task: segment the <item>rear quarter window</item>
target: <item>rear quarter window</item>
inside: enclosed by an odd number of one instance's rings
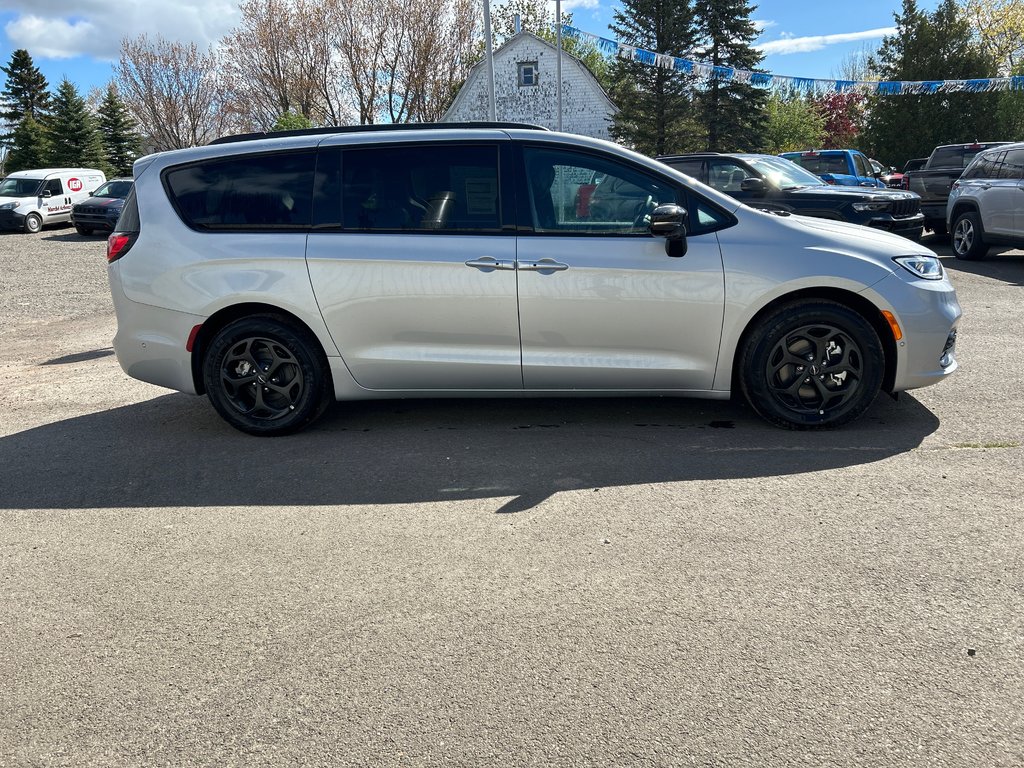
[[[171,200],[184,222],[192,228],[200,230],[283,230],[308,228],[311,224],[313,179],[316,160],[316,150],[218,158],[167,170],[164,174],[165,185]]]

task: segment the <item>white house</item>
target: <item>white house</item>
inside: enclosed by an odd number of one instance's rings
[[[512,37],[493,54],[496,120],[532,123],[552,129],[557,129],[557,50],[555,46],[528,32],[522,31]],[[610,120],[617,110],[589,69],[578,59],[562,50],[562,131],[608,140]],[[442,122],[485,121],[489,119],[486,59],[475,65],[451,106],[443,118]]]

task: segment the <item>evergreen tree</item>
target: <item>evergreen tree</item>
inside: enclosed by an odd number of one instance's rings
[[[56,167],[83,167],[98,168],[109,173],[111,169],[104,156],[104,150],[93,115],[89,111],[85,101],[71,82],[65,79],[59,87],[53,102],[52,112],[46,123],[51,148],[50,161]]]
[[[936,145],[1002,138],[993,134],[999,97],[994,93],[937,93],[920,95],[874,96],[868,100],[868,119],[862,142],[871,155],[899,167],[909,158],[927,156]],[[872,71],[883,81],[916,81],[984,78],[996,75],[996,64],[981,48],[955,0],[943,0],[933,13],[922,11],[915,0],[903,0],[902,12],[895,15],[897,30],[894,35],[886,37],[871,64]]]
[[[104,153],[112,173],[119,176],[131,176],[132,166],[140,151],[140,138],[134,128],[134,122],[131,118],[127,106],[121,99],[114,83],[109,83],[105,94],[98,110],[98,125]]]
[[[11,135],[11,141],[12,147],[4,162],[4,173],[8,174],[20,170],[44,168],[50,165],[49,144],[46,129],[28,113],[17,126]]]
[[[619,109],[612,122],[611,131],[614,138],[645,154],[656,155],[692,149],[704,145],[703,133],[694,120],[691,98],[692,75],[644,62],[620,58],[615,60],[610,67],[610,96]],[[693,10],[688,0],[623,0],[621,7],[615,11],[612,31],[620,43],[655,53],[681,57],[690,55],[695,41]]]
[[[766,91],[728,77],[714,76],[696,94],[697,118],[707,129],[707,149],[711,151],[747,151],[760,147],[765,122]],[[764,57],[752,44],[759,34],[749,15],[756,9],[746,0],[696,0],[694,7],[698,39],[693,55],[698,61],[718,67],[754,70]]]
[[[46,78],[34,64],[27,50],[19,49],[14,51],[8,65],[0,69],[7,77],[5,87],[0,94],[1,118],[10,125],[18,125],[26,115],[30,115],[38,122],[47,113],[50,100]]]

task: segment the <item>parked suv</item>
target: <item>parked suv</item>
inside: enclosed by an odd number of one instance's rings
[[[952,235],[953,250],[957,258],[970,260],[983,258],[992,245],[1024,247],[1024,142],[997,147],[978,154],[952,187],[947,206],[947,222]]]
[[[922,235],[924,217],[920,214],[920,198],[914,193],[886,189],[830,185],[806,169],[785,158],[769,155],[743,153],[725,154],[703,152],[659,157],[661,161],[753,207],[774,212],[799,214],[860,224],[891,232],[916,240]]]
[[[134,164],[135,186],[108,246],[109,275],[118,325],[114,346],[121,365],[130,376],[184,392],[205,393],[225,421],[246,432],[265,436],[298,430],[313,421],[333,399],[555,395],[669,395],[724,399],[739,391],[767,421],[790,428],[839,426],[864,412],[880,390],[894,392],[937,383],[957,369],[954,345],[960,310],[953,288],[934,253],[905,239],[847,224],[757,211],[656,161],[610,143],[567,134],[492,124],[482,127],[420,126],[316,130],[285,137],[234,141],[145,157]],[[589,205],[580,206],[581,189],[589,190]]]
[[[132,179],[119,178],[108,181],[98,188],[85,200],[73,205],[70,218],[78,233],[85,236],[91,235],[94,230],[102,230],[108,233],[113,230],[119,217],[125,201],[133,185]]]

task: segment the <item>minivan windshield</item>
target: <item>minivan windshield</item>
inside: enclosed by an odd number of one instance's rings
[[[813,174],[787,159],[770,156],[745,156],[746,161],[751,165],[773,184],[783,189],[810,186],[826,186],[825,182]]]
[[[0,182],[0,197],[13,197],[18,198],[38,195],[37,194],[44,182],[42,179],[18,178],[8,178]]]

